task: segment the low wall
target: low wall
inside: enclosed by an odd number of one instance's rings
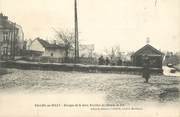
[[[124,73],[137,74],[141,74],[142,72],[142,67],[126,66],[114,66],[96,65],[90,65],[76,64],[58,63],[46,63],[28,62],[19,62],[9,61],[7,62],[1,62],[1,67],[8,68],[24,69],[27,70],[43,70],[60,71],[74,71],[85,72],[94,73],[98,72],[107,73]],[[150,69],[151,73],[156,74],[162,74],[163,70],[161,69],[156,68],[152,68]]]
[[[8,73],[8,71],[6,69],[0,68],[0,75],[3,75]]]

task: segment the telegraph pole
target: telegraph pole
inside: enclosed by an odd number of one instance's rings
[[[79,61],[79,41],[78,36],[79,38],[78,31],[78,19],[77,6],[77,0],[75,0],[74,3],[74,13],[75,11],[74,16],[75,14],[74,18],[75,22],[74,21],[75,35],[75,63],[78,63]]]

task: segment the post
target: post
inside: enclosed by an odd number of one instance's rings
[[[75,17],[74,20],[75,20],[74,24],[75,28],[74,26],[75,30],[75,63],[78,63],[79,61],[79,46],[78,35],[79,37],[78,32],[78,20],[77,7],[77,0],[75,0],[74,5],[74,9],[75,15],[74,13]]]

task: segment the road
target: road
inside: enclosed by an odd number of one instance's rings
[[[100,95],[104,98],[99,99],[106,103],[123,103],[128,104],[132,102],[144,102],[149,101],[162,102],[175,101],[179,100],[180,82],[180,77],[168,76],[151,76],[149,83],[144,83],[144,79],[139,75],[118,74],[106,73],[92,73],[70,72],[47,71],[35,70],[26,70],[8,69],[9,74],[4,75],[0,76],[0,93],[5,93],[7,92],[12,94],[15,93],[20,93],[31,94],[35,93],[42,94],[46,93],[55,94],[61,94],[65,93],[69,94],[74,93],[78,94],[80,92],[85,95],[90,94]]]

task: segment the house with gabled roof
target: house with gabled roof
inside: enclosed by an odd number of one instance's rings
[[[148,56],[149,60],[149,66],[153,68],[162,68],[162,62],[164,54],[160,51],[155,48],[149,44],[146,45],[135,52],[131,57],[132,62],[134,66],[143,66],[144,62],[144,60],[143,60],[145,56]]]
[[[60,58],[64,58],[65,56],[65,46],[63,44],[59,44],[53,43],[53,44],[46,41],[40,38],[35,38],[37,39],[34,39],[31,43],[29,47],[29,50],[33,52],[39,53],[39,56],[47,57]]]

